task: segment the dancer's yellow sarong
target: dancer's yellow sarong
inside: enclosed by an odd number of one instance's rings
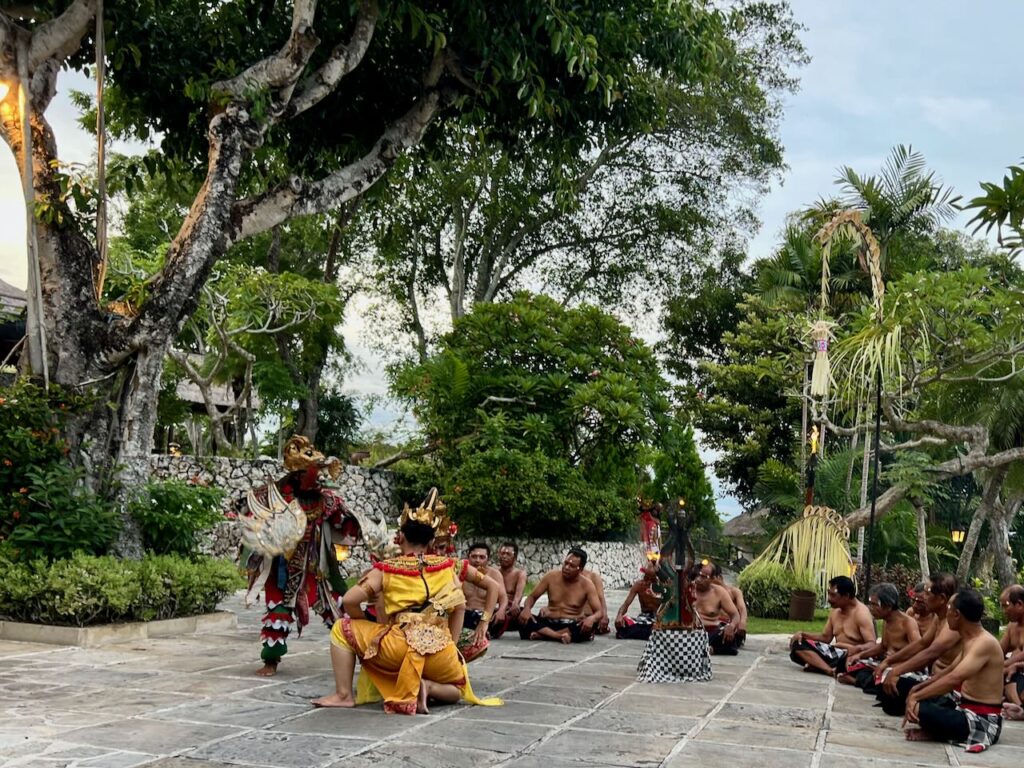
[[[447,612],[465,602],[457,577],[455,560],[438,556],[425,556],[422,562],[414,555],[385,560],[373,566],[384,573],[382,594],[387,624],[345,617],[335,623],[331,635],[332,643],[351,650],[360,658],[363,670],[382,695],[386,712],[415,714],[421,680],[425,678],[433,682],[456,685],[461,691],[463,699],[471,703],[488,706],[501,705],[501,699],[481,700],[473,694],[466,667],[453,642],[448,625]]]

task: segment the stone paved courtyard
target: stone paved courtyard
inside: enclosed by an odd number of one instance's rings
[[[644,644],[603,638],[582,646],[522,642],[516,637],[502,638],[470,669],[477,694],[503,696],[504,708],[439,707],[429,716],[384,716],[378,704],[351,711],[314,710],[308,699],[332,690],[325,630],[314,626],[294,644],[277,677],[269,681],[255,677],[259,610],[244,611],[234,599],[227,607],[240,613],[236,631],[85,649],[0,641],[0,693],[5,716],[0,723],[0,764],[7,766],[60,766],[192,768],[227,765],[297,768],[385,766],[564,768],[571,766],[665,766],[720,765],[732,768],[899,768],[911,765],[1024,766],[1024,723],[1007,723],[999,746],[979,756],[950,746],[906,743],[895,719],[883,716],[861,692],[798,670],[785,655],[785,637],[752,637],[739,657],[714,659],[713,682],[664,686],[635,682],[635,666]],[[609,593],[613,611],[623,594]]]

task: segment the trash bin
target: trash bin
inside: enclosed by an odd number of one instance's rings
[[[813,620],[817,600],[817,596],[814,591],[802,590],[792,590],[789,608],[789,619],[799,621],[808,621]]]

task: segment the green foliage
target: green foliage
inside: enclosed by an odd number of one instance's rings
[[[906,610],[911,604],[910,594],[921,581],[921,574],[918,566],[914,565],[889,562],[885,564],[873,564],[871,568],[871,582],[873,586],[882,583],[891,583],[898,589],[900,609]],[[860,600],[866,602],[866,569],[860,568],[856,576],[857,593]],[[933,569],[933,573],[948,569]]]
[[[877,561],[884,567],[891,565],[900,565],[916,571],[920,568],[917,541],[917,523],[915,510],[904,502],[879,521],[876,526],[873,550]],[[929,563],[932,570],[955,570],[960,556],[952,544],[948,528],[929,524],[926,529],[926,539]]]
[[[780,619],[788,617],[791,592],[796,589],[816,591],[814,581],[809,578],[801,580],[794,571],[777,562],[765,561],[757,561],[746,568],[739,574],[738,585],[743,592],[745,601],[752,616]]]
[[[768,45],[798,46],[787,7],[774,4],[754,4],[752,11],[723,12],[695,2],[672,3],[638,0],[623,5],[605,2],[577,4],[539,0],[495,4],[472,0],[380,0],[375,34],[367,54],[340,89],[299,119],[283,125],[271,134],[266,152],[282,149],[293,167],[349,161],[367,151],[388,124],[422,94],[424,77],[434,54],[447,50],[454,74],[441,82],[455,100],[451,109],[480,127],[495,127],[512,136],[531,131],[539,123],[568,139],[577,139],[602,122],[607,128],[660,127],[666,118],[665,89],[702,93],[741,73],[737,97],[762,98],[755,76],[763,72],[775,87],[788,80],[785,65],[769,67],[763,52]],[[186,161],[205,162],[207,111],[224,101],[214,83],[236,75],[262,57],[279,50],[289,31],[290,15],[281,4],[231,0],[211,5],[203,0],[133,0],[106,9],[112,33],[107,41],[110,64],[110,129],[115,136],[146,139],[159,130],[165,153]],[[333,47],[348,43],[361,4],[357,2],[321,3],[313,32],[321,42],[311,61],[311,69],[322,66]],[[248,92],[248,111],[257,119],[266,115],[270,93]],[[260,166],[260,172],[274,177],[284,169]],[[744,36],[763,40],[760,47],[742,43]],[[327,119],[345,130],[322,131]],[[73,64],[89,66],[85,50]]]
[[[156,554],[192,555],[197,551],[200,535],[222,520],[221,503],[225,495],[224,490],[172,480],[160,482],[146,484],[133,499],[129,507],[130,514],[140,526],[144,548]]]
[[[683,499],[696,527],[705,527],[710,533],[720,529],[721,525],[717,512],[713,491],[697,449],[692,427],[673,421],[659,433],[656,447],[649,456],[647,462],[653,470],[654,476],[642,491],[643,495],[657,502],[665,504],[675,504],[677,499]]]
[[[447,476],[449,495],[445,497],[456,519],[470,531],[538,538],[551,538],[561,534],[579,536],[591,540],[620,536],[635,523],[635,506],[621,488],[610,482],[599,484],[588,482],[586,476],[564,459],[550,456],[540,451],[524,451],[492,446],[483,450],[466,450]]]
[[[69,449],[61,431],[70,419],[90,407],[90,401],[53,387],[47,392],[30,382],[20,381],[0,394],[0,540],[8,540],[20,557],[57,559],[69,556],[76,550],[97,554],[105,552],[117,536],[120,521],[114,509],[84,483],[84,471],[72,467],[67,457]]]
[[[345,456],[355,440],[364,418],[354,399],[336,389],[330,389],[321,394],[319,401],[317,446],[327,455]]]
[[[1001,184],[990,182],[981,182],[983,194],[970,200],[965,207],[978,211],[968,224],[976,224],[975,233],[984,228],[986,235],[995,227],[999,244],[1015,256],[1024,246],[1024,168],[1015,165],[1008,168],[1009,173],[1003,177]]]
[[[705,446],[719,452],[714,465],[716,474],[732,488],[741,501],[754,504],[759,468],[770,458],[794,466],[799,443],[800,407],[796,398],[787,394],[800,386],[803,358],[800,326],[791,315],[770,308],[757,298],[749,296],[738,308],[742,316],[735,330],[722,333],[721,350],[712,360],[700,364],[700,376],[679,392],[685,410],[692,415],[694,428],[700,432]]]
[[[440,341],[440,352],[420,365],[406,365],[395,372],[394,392],[409,402],[428,439],[438,449],[431,458],[455,518],[472,529],[506,535],[552,535],[557,525],[570,526],[575,535],[598,539],[621,531],[634,514],[639,461],[655,439],[668,414],[664,386],[651,351],[622,324],[593,306],[567,310],[548,297],[519,294],[508,304],[479,305]]]
[[[191,560],[172,555],[149,555],[138,561],[120,560],[110,556],[95,557],[78,552],[65,559],[48,562],[42,559],[28,560],[14,557],[10,546],[0,547],[0,566],[5,576],[0,582],[0,616],[6,620],[59,625],[82,626],[115,622],[164,619],[212,612],[226,595],[245,585],[233,563],[207,558]]]

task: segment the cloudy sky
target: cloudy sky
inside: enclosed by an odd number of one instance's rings
[[[783,181],[761,202],[762,229],[751,245],[753,258],[771,252],[787,213],[832,192],[837,168],[847,164],[864,173],[876,172],[893,144],[911,144],[926,156],[929,166],[966,198],[977,194],[979,180],[998,180],[1007,164],[1018,162],[1024,152],[1022,133],[1021,67],[1016,53],[1019,31],[1024,25],[1024,4],[1015,0],[988,0],[968,4],[960,0],[863,0],[859,3],[793,0],[794,15],[807,28],[802,36],[813,60],[801,73],[801,90],[787,101],[782,133],[789,168]],[[24,227],[17,173],[8,152],[0,150],[0,278],[24,286]],[[49,111],[65,159],[86,162],[91,152],[91,140],[73,126],[73,109],[60,96]],[[370,358],[364,370],[349,384],[363,392],[382,392],[385,385]],[[366,349],[358,320],[346,325],[346,336],[354,350]],[[722,496],[719,510],[727,517],[738,511],[734,500]],[[72,87],[89,88],[81,80]]]

